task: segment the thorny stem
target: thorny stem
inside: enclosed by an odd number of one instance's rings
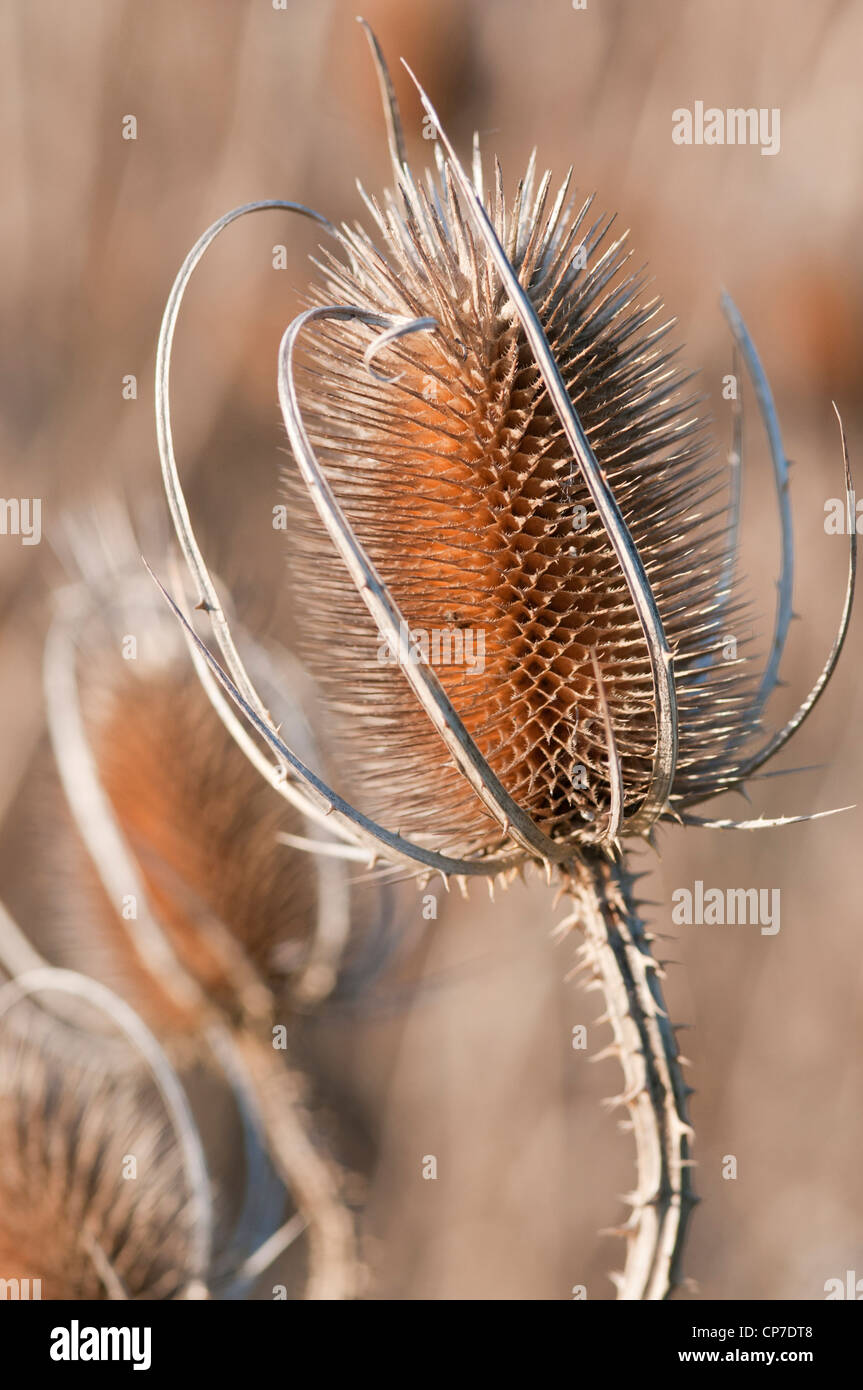
[[[633,1210],[626,1224],[616,1232],[627,1239],[625,1270],[613,1276],[620,1300],[664,1300],[680,1281],[679,1266],[689,1214],[697,1200],[692,1187],[690,1150],[693,1134],[686,1111],[690,1089],[684,1081],[675,1036],[662,999],[660,964],[650,954],[650,941],[633,896],[633,879],[623,868],[597,857],[584,863],[569,885],[575,912],[560,926],[565,930],[577,925],[584,933],[577,972],[590,973],[589,989],[601,989],[607,1006],[603,1020],[611,1024],[615,1041],[597,1057],[617,1056],[624,1074],[624,1091],[608,1105],[626,1107],[636,1144],[637,1188],[628,1198]]]
[[[236,1045],[253,1089],[273,1160],[306,1225],[309,1244],[309,1269],[304,1298],[311,1301],[353,1299],[359,1291],[361,1276],[353,1219],[341,1195],[336,1167],[320,1153],[310,1138],[310,1126],[297,1096],[297,1081],[279,1060],[270,1040],[246,1030],[236,1036]]]

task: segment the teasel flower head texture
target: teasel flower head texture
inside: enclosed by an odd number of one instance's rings
[[[767,378],[741,316],[726,295],[723,307],[767,429],[781,522],[782,558],[773,640],[764,670],[750,651],[725,660],[724,637],[749,612],[737,566],[742,413],[736,409],[731,469],[718,459],[662,311],[609,217],[575,194],[570,174],[557,188],[532,157],[523,180],[508,195],[500,165],[485,163],[476,138],[468,171],[418,82],[424,112],[436,131],[436,167],[417,178],[410,167],[390,76],[373,34],[367,30],[384,100],[394,184],[381,200],[365,197],[370,227],[334,227],[306,207],[275,201],[236,209],[210,228],[185,260],[166,309],[157,363],[157,420],[167,496],[199,605],[208,611],[220,656],[207,649],[172,599],[200,664],[247,718],[247,752],[262,761],[261,740],[276,758],[263,771],[274,786],[328,828],[329,838],[305,847],[402,872],[507,881],[529,864],[540,865],[570,899],[571,913],[557,930],[583,932],[580,965],[603,992],[626,1085],[618,1098],[636,1138],[638,1173],[618,1290],[623,1299],[663,1299],[675,1284],[692,1195],[688,1092],[623,852],[626,838],[646,838],[661,821],[751,829],[806,817],[734,822],[698,817],[691,807],[745,783],[795,732],[827,686],[846,635],[854,589],[855,544],[838,635],[817,683],[788,724],[769,739],[760,731],[791,618],[792,552],[787,466]],[[174,458],[168,400],[171,341],[190,272],[216,235],[243,212],[282,207],[317,219],[329,234],[305,308],[283,335],[278,368],[279,395],[293,457],[285,477],[294,529],[289,560],[304,653],[323,693],[339,743],[344,788],[332,790],[284,743],[243,664],[189,520]]]
[[[45,1015],[18,1017],[13,1027],[5,1017],[0,1032],[0,1265],[5,1283],[22,1289],[20,1297],[73,1300],[202,1298],[203,1228],[194,1193],[188,1193],[189,1168],[158,1093],[129,1061],[124,1071],[106,1064],[95,1039],[69,1024],[55,1022],[52,1036],[45,1025]],[[69,986],[101,1004],[111,993],[72,972],[46,969],[0,986],[0,1012],[9,1013],[10,996],[25,1000],[28,992],[64,990],[68,1003]],[[125,1013],[123,1002],[113,997],[113,1004]]]

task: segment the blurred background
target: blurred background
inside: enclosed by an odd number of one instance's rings
[[[0,536],[0,891],[25,917],[39,863],[14,851],[17,814],[43,739],[40,663],[63,516],[110,496],[124,501],[138,525],[162,511],[151,388],[159,320],[176,270],[202,229],[231,207],[259,197],[293,198],[337,219],[365,219],[355,180],[374,193],[388,181],[388,156],[375,76],[353,4],[222,0],[86,0],[78,6],[13,0],[0,9],[0,135],[6,192],[0,207],[0,495],[42,498],[42,545]],[[394,70],[403,55],[419,75],[461,151],[477,128],[512,189],[533,148],[560,181],[573,163],[577,186],[631,228],[637,261],[647,261],[711,402],[720,452],[730,443],[730,408],[720,391],[732,354],[717,298],[725,286],[743,311],[771,379],[792,468],[797,568],[794,623],[771,721],[782,722],[810,687],[831,645],[842,602],[848,542],[824,532],[825,502],[842,494],[841,450],[831,400],[840,405],[856,469],[863,467],[862,96],[863,7],[841,0],[813,7],[807,0],[656,0],[650,5],[593,0],[581,11],[566,0],[369,0],[364,9]],[[484,888],[444,903],[398,979],[379,982],[368,1006],[325,1010],[307,1026],[305,1066],[370,1139],[364,1236],[374,1298],[565,1299],[581,1284],[591,1299],[610,1298],[620,1250],[597,1232],[622,1218],[618,1194],[632,1186],[632,1145],[600,1103],[620,1087],[615,1062],[589,1062],[608,1040],[595,997],[564,981],[574,945],[549,940],[560,911],[539,878],[490,902]],[[685,1270],[695,1283],[677,1297],[821,1299],[826,1280],[863,1270],[863,960],[859,808],[832,819],[756,833],[665,831],[642,885],[655,931],[668,933],[670,1012],[688,1024],[699,1196]],[[177,337],[174,372],[175,441],[198,535],[251,629],[291,642],[284,535],[270,526],[284,450],[274,371],[280,333],[298,310],[317,242],[312,224],[272,212],[244,221],[220,239],[190,288]],[[804,814],[861,800],[860,614],[830,692],[780,765],[815,769],[753,785],[754,814]],[[744,562],[770,638],[778,561],[778,524],[763,430],[747,408],[743,533]],[[670,893],[699,879],[709,886],[781,888],[781,928],[671,926]],[[674,145],[671,112],[695,103],[781,110],[781,150]],[[431,160],[417,99],[399,69],[395,76],[414,165]],[[736,816],[750,812],[739,796],[711,809]],[[588,1051],[572,1050],[574,1025],[588,1026]],[[437,1157],[437,1180],[422,1179],[424,1156]],[[273,246],[287,247],[286,268],[274,269]],[[727,1155],[737,1158],[737,1179],[722,1178]],[[419,935],[419,901],[404,911]],[[131,114],[137,139],[122,138]]]

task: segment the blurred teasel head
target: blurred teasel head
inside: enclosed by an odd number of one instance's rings
[[[274,201],[234,210],[208,230],[187,258],[165,312],[157,373],[157,413],[165,481],[178,536],[222,655],[221,663],[188,628],[200,656],[277,758],[283,793],[303,797],[341,842],[309,849],[461,878],[509,876],[528,863],[542,864],[573,897],[572,925],[585,932],[582,963],[604,989],[640,1164],[620,1291],[624,1298],[664,1298],[675,1282],[691,1193],[687,1091],[620,846],[628,836],[649,837],[660,820],[749,829],[783,822],[701,820],[689,808],[744,782],[787,742],[825,690],[845,638],[853,596],[854,546],[840,630],[821,674],[793,719],[768,739],[760,731],[792,615],[792,542],[786,459],[766,375],[740,315],[726,295],[724,309],[767,429],[781,522],[782,556],[773,638],[764,670],[748,648],[726,660],[725,634],[749,612],[737,563],[743,409],[736,408],[730,469],[720,461],[661,308],[609,218],[575,194],[570,173],[556,190],[533,158],[509,197],[499,164],[485,165],[476,137],[468,173],[418,82],[425,115],[435,131],[436,169],[413,176],[389,73],[368,29],[383,95],[394,180],[382,200],[363,196],[374,228],[334,226],[300,205]],[[323,783],[281,737],[241,660],[190,524],[174,460],[167,400],[171,342],[184,286],[208,245],[236,216],[266,208],[285,208],[317,219],[331,237],[305,308],[285,332],[279,354],[279,395],[293,457],[285,478],[295,525],[289,558],[303,648],[327,702],[341,751],[345,796]]]
[[[210,1237],[208,1214],[184,1140],[184,1115],[177,1126],[173,1094],[159,1095],[160,1069],[169,1065],[162,1054],[153,1079],[129,1047],[88,1034],[77,1016],[54,1018],[28,1007],[27,994],[48,994],[80,1009],[85,1001],[103,1008],[105,998],[125,1017],[125,1006],[101,987],[69,972],[45,969],[0,986],[0,1280],[6,1297],[65,1300],[200,1298],[204,1294],[203,1278]]]

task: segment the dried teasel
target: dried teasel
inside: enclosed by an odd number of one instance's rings
[[[300,1018],[342,983],[343,967],[361,976],[371,933],[363,929],[379,894],[350,890],[342,861],[310,857],[288,842],[309,829],[299,812],[273,797],[226,729],[212,718],[207,694],[189,666],[185,643],[139,563],[139,546],[123,509],[102,503],[89,513],[66,517],[61,552],[73,581],[57,591],[44,654],[45,709],[50,745],[68,811],[55,808],[42,784],[33,798],[42,877],[52,890],[38,914],[40,943],[60,970],[48,965],[0,906],[0,967],[12,977],[6,994],[68,991],[104,1010],[107,1030],[64,1028],[62,1017],[44,1020],[38,1039],[46,1059],[42,1072],[25,1069],[19,1091],[21,1145],[38,1145],[45,1092],[63,1091],[56,1124],[46,1139],[55,1164],[50,1183],[101,1189],[99,1129],[112,1113],[100,1100],[101,1077],[117,1087],[117,1104],[131,1124],[136,1106],[128,1055],[117,1057],[111,1030],[119,1021],[139,1051],[148,1049],[197,1155],[196,1193],[217,1187],[226,1224],[217,1253],[197,1251],[194,1286],[222,1297],[244,1297],[267,1264],[291,1249],[291,1285],[310,1298],[347,1297],[355,1290],[360,1273],[352,1217],[344,1198],[345,1175],[322,1131],[313,1081],[292,1061]],[[286,653],[246,640],[243,651],[265,689],[278,681],[291,696],[283,712],[284,726],[311,758],[324,756],[304,707],[301,675]],[[126,1224],[130,1246],[101,1262],[117,1286],[130,1286],[118,1266],[163,1246],[158,1211],[152,1204]],[[205,1157],[187,1110],[186,1084],[209,1106],[211,1142]],[[164,1169],[165,1203],[184,1190],[175,1165]],[[164,1281],[153,1281],[138,1296],[173,1297]],[[350,918],[360,925],[360,958],[346,938]],[[76,1148],[76,1135],[87,1127],[92,1149]],[[80,1287],[71,1282],[68,1297],[87,1297],[84,1275]],[[9,1156],[10,1175],[16,1172],[20,1143]],[[143,1140],[147,1140],[147,1107],[140,1105]]]
[[[537,182],[534,158],[509,204],[497,163],[488,193],[477,139],[468,175],[418,82],[425,113],[437,132],[437,169],[418,182],[410,170],[392,84],[374,36],[367,29],[384,99],[395,186],[381,202],[365,199],[378,239],[359,226],[335,228],[309,209],[277,200],[236,209],[211,227],[188,255],[165,310],[157,364],[157,425],[167,497],[199,605],[208,612],[221,660],[211,653],[167,594],[202,662],[276,758],[264,775],[342,839],[308,848],[417,874],[508,880],[528,864],[541,865],[572,903],[559,931],[582,929],[581,964],[604,994],[626,1087],[617,1102],[629,1112],[639,1163],[619,1297],[664,1299],[676,1283],[692,1193],[687,1088],[621,844],[630,836],[649,840],[660,821],[749,829],[808,817],[737,822],[699,818],[689,808],[746,782],[796,732],[827,686],[846,636],[856,575],[853,537],[846,599],[838,634],[821,675],[795,716],[769,739],[759,733],[791,619],[792,553],[786,460],[767,380],[745,325],[727,296],[724,310],[755,389],[770,446],[782,524],[782,567],[772,649],[763,673],[750,654],[733,665],[719,658],[728,619],[747,610],[737,574],[739,465],[728,485],[671,347],[657,300],[644,302],[642,276],[628,273],[625,237],[610,241],[611,221],[574,202],[568,177],[552,200],[548,173]],[[174,459],[169,410],[170,355],[177,314],[190,275],[212,240],[239,215],[269,207],[295,211],[320,221],[336,244],[317,264],[323,279],[281,341],[278,390],[294,462],[286,481],[298,526],[290,559],[305,650],[333,714],[351,801],[331,790],[279,733],[239,653],[192,529]],[[441,664],[428,644],[433,637],[466,660]],[[738,410],[732,458],[740,463],[743,419]],[[245,734],[246,752],[260,762],[260,744]]]
[[[59,933],[73,954],[69,963],[117,984],[162,1032],[195,1034],[201,1027],[200,1008],[219,1007],[230,1018],[265,1015],[274,996],[307,1005],[331,991],[345,944],[350,909],[346,875],[335,862],[311,863],[300,851],[279,849],[279,838],[308,830],[299,812],[274,801],[226,731],[212,721],[207,697],[189,667],[184,643],[140,568],[140,547],[122,510],[102,504],[93,514],[66,518],[63,554],[74,582],[56,591],[44,659],[45,705],[54,759],[84,853],[76,861],[46,845],[53,873],[67,888],[59,897],[90,904],[86,927]],[[283,717],[293,739],[321,758],[320,744],[306,714],[299,674],[286,653],[247,641],[245,648],[261,682],[281,682],[289,696]],[[195,983],[184,991],[183,974]],[[134,660],[124,659],[132,641]]]
[[[158,1041],[123,1000],[88,977],[41,964],[4,910],[0,907],[0,965],[7,969],[24,954],[28,966],[0,987],[0,1276],[7,1297],[60,1300],[204,1298],[213,1250],[214,1222],[207,1169],[200,1137],[179,1078]],[[93,1009],[121,1035],[115,1042],[91,1030]]]

